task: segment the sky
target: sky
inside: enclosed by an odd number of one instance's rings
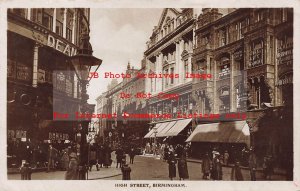
[[[140,68],[140,64],[143,57],[143,54],[146,49],[146,43],[150,38],[153,29],[158,23],[163,9],[150,9],[140,8],[136,9],[114,8],[107,8],[105,9],[91,9],[90,18],[90,42],[94,50],[93,54],[94,56],[103,60],[101,65],[98,70],[99,78],[93,78],[90,82],[90,84],[87,90],[89,95],[88,103],[92,104],[96,104],[95,100],[101,93],[106,91],[107,86],[112,79],[103,77],[105,72],[120,73],[124,72],[125,73],[128,62],[135,68]],[[118,82],[123,81],[119,77]]]

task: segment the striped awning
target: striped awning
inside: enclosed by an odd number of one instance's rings
[[[235,121],[233,122],[224,122],[216,123],[204,124],[198,125],[186,141],[187,142],[210,142],[229,143],[246,143],[249,147],[250,145],[250,133],[248,124],[244,121]]]
[[[164,136],[176,136],[185,129],[192,120],[191,118],[189,119],[187,119],[177,120],[175,124],[166,132]]]

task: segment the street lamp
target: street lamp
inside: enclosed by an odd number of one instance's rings
[[[89,98],[86,87],[89,82],[88,78],[93,66],[97,66],[97,68],[92,72],[96,72],[102,62],[102,60],[97,58],[92,55],[93,52],[92,47],[89,41],[90,38],[88,33],[84,33],[81,37],[81,40],[77,54],[70,59],[71,62],[75,69],[75,72],[82,88],[81,95],[80,112],[84,113],[88,111],[89,111],[89,109],[87,101]],[[79,175],[79,179],[86,179],[85,175],[87,171],[88,157],[89,156],[84,156],[86,149],[87,140],[86,142],[86,136],[88,132],[88,124],[90,120],[85,122],[81,122],[82,129],[80,131],[81,135],[80,146],[79,169],[80,169]]]

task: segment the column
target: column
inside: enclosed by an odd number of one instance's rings
[[[39,44],[37,43],[35,43],[34,50],[33,65],[33,76],[32,85],[33,87],[37,87],[38,81],[38,54]]]
[[[179,84],[182,84],[184,81],[184,74],[185,76],[184,71],[184,66],[182,61],[181,54],[183,52],[184,48],[184,41],[182,38],[179,43],[179,58],[178,62],[179,68],[179,72],[180,76],[179,77]]]
[[[179,74],[179,78],[175,78],[174,83],[175,81],[175,85],[179,84],[180,80],[179,80],[181,73],[180,75],[179,68],[179,58],[180,60],[179,56],[180,58],[179,51],[180,51],[179,48],[180,50],[179,45],[179,41],[176,41],[175,43],[176,47],[175,58],[175,68],[174,70],[175,74]]]
[[[235,69],[234,64],[233,54],[231,52],[230,61],[230,112],[234,112],[236,109],[236,107],[234,103],[235,103],[235,98],[234,93],[235,95],[234,84],[234,79],[235,71],[234,73]]]
[[[27,10],[27,19],[30,20],[31,20],[31,9],[29,7]]]
[[[191,73],[192,73],[192,57],[189,52],[188,61],[188,72]],[[187,81],[188,82],[193,80],[193,78],[188,78]],[[183,74],[183,79],[185,75],[186,74]]]
[[[55,34],[56,30],[56,13],[57,9],[55,8],[54,7],[53,18],[53,27],[52,32],[54,32]]]
[[[67,8],[65,8],[64,11],[63,27],[63,37],[66,38],[66,31],[67,17]]]
[[[156,64],[157,62],[157,71],[156,69],[157,74],[162,73],[163,73],[162,69],[163,59],[163,53],[162,55],[161,51],[157,57]],[[162,81],[163,82],[162,78],[156,78],[157,82],[156,80],[157,84],[156,82],[156,93],[160,93],[158,92],[162,91],[163,87]],[[164,80],[166,80],[165,78]]]
[[[75,32],[76,18],[76,9],[74,9],[73,21],[72,32],[72,43],[75,44]]]
[[[212,112],[215,113],[219,113],[219,109],[216,107],[220,107],[219,106],[220,101],[218,97],[217,99],[217,90],[216,86],[217,72],[217,63],[215,59],[213,63],[209,63],[212,64],[212,70],[214,71],[211,71],[213,82],[213,105]],[[214,100],[219,100],[217,101]]]

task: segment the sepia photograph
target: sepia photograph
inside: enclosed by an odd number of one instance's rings
[[[227,9],[211,8],[120,9],[60,8],[15,8],[7,10],[7,157],[8,179],[65,179],[82,180],[97,179],[150,180],[154,179],[165,180],[293,180],[293,8],[235,8]],[[126,52],[122,43],[124,37],[112,38],[116,31],[104,34],[103,26],[127,30],[128,40],[135,40]],[[97,35],[103,35],[112,44],[104,44],[97,42]],[[100,52],[99,58],[93,55],[93,46],[105,50],[105,54]],[[134,29],[142,31],[150,28],[145,34],[149,35],[131,36]],[[122,73],[115,73],[114,67],[122,68]],[[140,40],[144,36],[144,46],[136,47],[132,45],[143,44]],[[87,90],[94,95],[99,93],[92,101]],[[67,120],[77,112],[75,120]],[[111,80],[108,84],[104,78]],[[148,21],[141,25],[142,20]],[[139,54],[136,58],[130,57]]]
[[[4,105],[6,129],[5,150],[2,157],[6,164],[5,172],[7,182],[29,183],[40,184],[36,180],[50,181],[59,180],[90,180],[98,185],[109,183],[109,190],[154,189],[177,189],[188,190],[189,184],[215,183],[243,181],[251,186],[254,181],[262,183],[290,182],[296,191],[299,185],[295,176],[295,132],[294,112],[295,102],[293,74],[294,70],[293,59],[296,9],[291,6],[283,7],[249,7],[221,8],[201,5],[179,8],[136,8],[130,7],[106,8],[89,5],[73,7],[64,5],[58,7],[40,6],[8,7],[0,10],[6,15],[4,24],[6,41],[5,68],[1,73],[7,82],[1,89],[5,96]]]

